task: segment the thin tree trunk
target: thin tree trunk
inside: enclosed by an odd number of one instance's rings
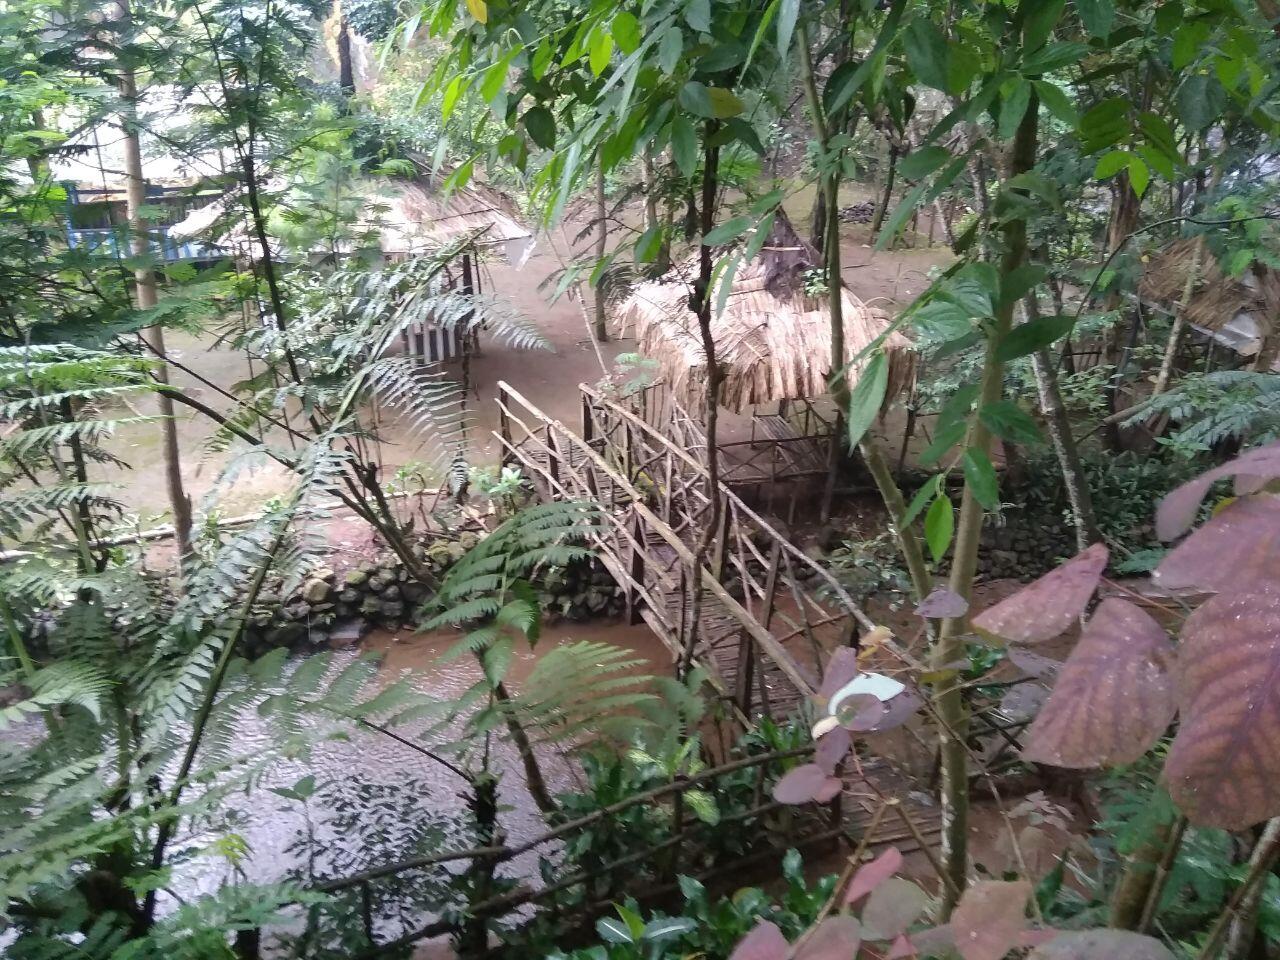
[[[1121,875],[1112,896],[1108,926],[1118,929],[1136,930],[1141,922],[1157,878],[1158,868],[1175,833],[1176,818],[1172,816],[1156,825],[1152,834],[1138,846],[1126,861]]]
[[[1072,511],[1078,549],[1082,550],[1101,539],[1091,498],[1069,418],[1062,399],[1055,368],[1047,347],[1042,347],[1033,354],[1031,358],[1042,413],[1045,419],[1063,478],[1064,484]],[[1038,304],[1034,292],[1028,294],[1024,301],[1028,322],[1039,318]]]
[[[944,893],[942,917],[948,918],[967,882],[968,766],[965,739],[969,722],[962,689],[954,682],[937,689],[936,703],[940,726],[942,789],[942,854],[949,882]],[[949,586],[954,593],[968,600],[976,573],[984,510],[966,481],[957,524]],[[999,401],[1003,391],[1004,364],[998,359],[999,344],[1012,328],[1014,303],[1004,303],[995,314],[995,329],[989,334],[980,387],[978,409]],[[1009,179],[1031,170],[1035,165],[1038,129],[1038,98],[1033,94],[1013,142],[1008,173]],[[944,619],[933,653],[933,668],[944,671],[963,656],[964,638],[968,628],[967,616]],[[1025,262],[1027,255],[1027,226],[1024,218],[1010,220],[1003,229],[1005,247],[1000,266],[1000,277],[1007,277]],[[973,418],[967,446],[989,456],[993,438],[982,419]]]
[[[710,288],[713,269],[712,249],[704,240],[713,228],[718,184],[719,148],[712,143],[717,124],[709,120],[705,132],[706,141],[701,191],[699,269],[690,303],[696,312],[700,337],[707,367],[704,415],[706,440],[708,484],[707,495],[709,499],[707,525],[699,539],[695,554],[695,569],[691,577],[690,620],[684,650],[678,669],[681,677],[687,672],[695,655],[702,605],[703,588],[699,573],[719,531],[721,511],[718,441],[717,437],[719,398],[723,375],[716,353],[712,327],[712,293]]]
[[[343,9],[341,0],[335,0],[334,9],[337,25],[336,45],[339,65],[339,85],[343,95],[349,98],[355,95],[356,89],[351,53],[351,42],[348,22]]]
[[[598,164],[596,174],[596,253],[597,261],[602,261],[606,255],[607,231],[606,215],[607,215],[604,172],[602,166]],[[594,305],[594,330],[597,341],[602,343],[608,341],[607,318],[605,300],[600,284],[595,288]]]
[[[1185,317],[1200,274],[1204,249],[1204,235],[1199,235],[1194,245],[1191,260],[1179,301],[1175,309],[1173,321],[1160,367],[1150,396],[1158,396],[1166,391],[1170,382],[1177,353],[1186,322]]]
[[[825,252],[828,230],[829,206],[825,190],[825,185],[820,181],[817,186],[811,216],[810,244],[820,253]]]
[[[528,791],[541,812],[545,814],[557,813],[559,809],[548,788],[533,747],[525,731],[515,716],[508,710],[506,720],[509,734],[520,755],[525,774]],[[503,703],[504,707],[510,705],[511,697],[504,684],[500,682],[494,688],[494,698]]]
[[[1239,904],[1228,926],[1223,954],[1225,960],[1248,960],[1258,933],[1258,911],[1265,884],[1265,880],[1258,880],[1249,887],[1240,899]],[[1280,842],[1280,819],[1273,819],[1267,823],[1251,855],[1249,863],[1251,878],[1257,870],[1262,874],[1269,873],[1272,866],[1264,862],[1267,857],[1274,863],[1276,855],[1273,848]]]
[[[878,236],[888,211],[896,178],[896,171],[898,156],[898,144],[892,140],[889,145],[888,164],[885,186],[871,226],[871,236]]]
[[[146,194],[138,126],[136,76],[131,66],[121,66],[118,82],[124,110],[122,118],[128,223],[133,257],[144,259],[149,257],[150,247],[142,212]],[[167,393],[160,392],[156,395],[161,423],[166,486],[174,526],[179,570],[191,551],[192,506],[184,487],[174,405]],[[149,264],[143,262],[135,270],[135,299],[138,309],[147,310],[156,306],[158,299],[156,277]],[[158,356],[165,356],[164,329],[156,325],[144,331],[143,335]],[[128,0],[120,0],[118,14],[124,31],[131,17]],[[153,374],[161,384],[168,384],[167,364],[160,363]]]

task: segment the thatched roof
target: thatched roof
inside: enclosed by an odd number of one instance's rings
[[[783,213],[778,210],[774,226],[758,256],[738,268],[724,310],[713,319],[712,334],[725,377],[720,401],[726,408],[740,412],[752,405],[787,399],[817,398],[827,393],[827,374],[850,360],[886,330],[890,318],[864,304],[846,288],[842,298],[846,356],[833,365],[830,346],[830,313],[825,296],[809,296],[804,289],[804,274],[820,265],[820,255],[798,236]],[[694,262],[659,279],[639,285],[621,307],[617,320],[624,332],[632,328],[642,354],[658,361],[673,393],[692,409],[701,409],[705,395],[705,360],[696,316],[689,308],[690,280],[698,271]],[[890,399],[911,382],[916,361],[909,340],[895,331],[886,338]]]
[[[1242,313],[1251,313],[1262,308],[1262,297],[1256,286],[1244,278],[1229,277],[1224,274],[1212,252],[1205,250],[1201,258],[1184,317],[1187,321],[1210,332],[1220,331]],[[1189,274],[1196,265],[1196,238],[1181,238],[1151,257],[1145,264],[1138,291],[1143,299],[1160,305],[1171,311],[1179,310]]]
[[[519,211],[512,200],[496,188],[476,180],[445,197],[441,178],[419,163],[420,174],[410,178],[371,178],[361,181],[354,189],[364,200],[360,220],[352,226],[358,231],[377,233],[383,254],[424,253],[470,235],[482,246],[504,245],[509,260],[522,265],[533,245],[533,234],[521,223]],[[245,216],[228,217],[228,211],[243,207],[237,196],[228,194],[195,211],[170,229],[170,235],[179,240],[211,239],[232,250],[254,255],[255,245]],[[265,187],[266,192],[287,197],[288,183],[275,177]]]

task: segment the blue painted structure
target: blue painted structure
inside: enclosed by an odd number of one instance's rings
[[[131,255],[121,190],[84,188],[68,183],[66,229],[68,247],[93,255],[113,259]],[[227,253],[216,246],[198,241],[179,242],[169,235],[169,225],[185,215],[185,201],[202,202],[208,198],[208,191],[201,195],[189,187],[170,188],[147,184],[147,200],[167,209],[169,223],[162,223],[148,229],[151,249],[157,260],[167,263],[188,262],[199,265],[213,263],[227,258]]]

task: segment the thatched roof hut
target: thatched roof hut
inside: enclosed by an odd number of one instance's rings
[[[712,333],[724,377],[721,405],[738,413],[753,405],[785,400],[814,399],[827,393],[827,373],[851,360],[887,329],[890,318],[863,303],[846,288],[842,298],[846,356],[832,364],[829,312],[825,294],[816,297],[805,292],[805,273],[820,267],[821,256],[799,237],[781,210],[758,256],[738,268],[723,311],[712,319]],[[706,399],[705,359],[696,316],[689,308],[690,280],[697,272],[696,262],[637,287],[621,307],[617,320],[624,333],[631,329],[639,343],[639,352],[657,361],[673,394],[691,409],[701,409]],[[884,341],[889,367],[889,398],[911,383],[916,359],[908,339],[894,331]]]
[[[1255,310],[1261,306],[1261,296],[1256,287],[1245,279],[1225,276],[1213,252],[1205,250],[1197,265],[1196,238],[1180,238],[1151,257],[1145,264],[1139,287],[1140,295],[1147,301],[1158,304],[1172,311],[1180,307],[1189,274],[1195,268],[1197,272],[1184,316],[1187,321],[1212,332],[1219,331],[1238,314]]]
[[[428,252],[470,235],[478,246],[502,246],[509,261],[518,266],[524,263],[535,244],[532,232],[522,224],[517,206],[508,196],[486,183],[475,180],[445,196],[442,177],[418,161],[419,175],[403,178],[368,178],[357,183],[354,191],[362,200],[360,217],[353,225],[355,232],[377,234],[380,251],[392,257]],[[256,257],[256,241],[250,234],[246,216],[238,215],[244,206],[236,195],[228,194],[195,211],[170,229],[170,235],[180,240],[212,239],[230,251]],[[282,178],[274,178],[264,187],[267,193],[284,197],[286,206],[289,186]]]
[[[1226,276],[1214,254],[1207,250],[1197,259],[1195,238],[1181,238],[1147,260],[1139,287],[1141,298],[1172,312],[1183,310],[1182,303],[1188,279],[1195,270],[1190,297],[1183,313],[1184,319],[1211,340],[1224,345],[1246,358],[1256,356],[1265,340],[1280,327],[1276,304],[1280,302],[1280,272],[1256,263],[1240,277]]]

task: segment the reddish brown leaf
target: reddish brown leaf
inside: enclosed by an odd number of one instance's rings
[[[965,615],[968,611],[969,606],[967,601],[961,596],[945,586],[939,586],[932,591],[918,606],[915,611],[918,616],[934,619],[960,617]]]
[[[790,951],[789,945],[778,927],[771,922],[760,921],[738,944],[730,956],[730,960],[786,960]]]
[[[1027,881],[1004,882],[996,881],[983,881],[974,884],[966,889],[952,915],[950,923],[955,939],[955,948],[965,960],[1001,960],[1011,949],[1019,944],[1026,927],[1025,907],[1032,892],[1032,885]]]
[[[1193,824],[1239,831],[1280,813],[1280,793],[1273,788],[1280,778],[1280,629],[1280,586],[1256,584],[1241,592],[1217,594],[1189,616],[1182,630],[1176,666],[1178,701],[1182,719],[1164,768],[1172,797]]]
[[[908,880],[897,877],[891,877],[878,885],[871,893],[861,915],[863,934],[866,939],[891,940],[904,933],[911,923],[919,917],[929,903],[929,897],[920,887]]]
[[[1176,711],[1173,679],[1169,672],[1174,648],[1158,623],[1128,600],[1108,598],[1099,605],[1057,679],[1051,695],[1031,727],[1023,753],[1023,759],[1070,768],[1089,768],[1129,763],[1141,757],[1166,730]]]
[[[948,956],[955,948],[955,932],[950,924],[945,924],[921,931],[910,935],[911,944],[917,953],[924,956]]]
[[[903,856],[897,847],[890,847],[872,861],[861,866],[853,876],[844,894],[844,905],[851,905],[870,893],[881,884],[897,873],[902,868]]]
[[[1010,661],[1027,675],[1043,679],[1052,682],[1057,676],[1063,665],[1062,661],[1041,655],[1020,647],[1008,647],[1007,656]]]
[[[843,789],[843,782],[839,778],[833,777],[829,777],[819,789],[814,794],[813,800],[818,803],[827,803],[834,799]]]
[[[815,800],[823,793],[832,789],[832,780],[838,790],[841,781],[830,776],[816,764],[810,763],[798,766],[785,774],[773,788],[773,797],[777,802],[785,804],[801,804]],[[831,799],[832,794],[825,799]]]
[[[861,672],[858,662],[858,651],[852,647],[839,647],[830,656],[824,670],[822,682],[817,694],[824,706],[834,694],[851,681]]]
[[[1111,929],[1061,932],[1046,944],[1038,945],[1027,960],[1174,960],[1174,955],[1159,941],[1151,937],[1127,931]]]
[[[1230,476],[1236,477],[1237,492],[1251,492],[1257,489],[1261,481],[1280,476],[1280,442],[1248,451],[1229,463],[1210,470],[1177,488],[1165,497],[1158,506],[1156,516],[1156,533],[1159,538],[1166,541],[1174,539],[1190,528],[1196,517],[1200,504],[1215,481]]]
[[[923,701],[920,697],[908,690],[885,702],[868,702],[843,725],[850,730],[858,732],[881,732],[901,726],[923,706]]]
[[[1216,592],[1236,588],[1251,580],[1280,578],[1280,497],[1265,494],[1240,498],[1230,503],[1178,545],[1157,567],[1153,578],[1166,589],[1198,588]]]
[[[1021,643],[1035,643],[1051,639],[1066,631],[1084,610],[1096,588],[1109,556],[1106,545],[1095,544],[1037,580],[972,619],[974,627],[1009,641]]]
[[[828,774],[833,774],[836,768],[847,754],[852,744],[852,737],[849,731],[842,727],[837,726],[825,734],[818,740],[814,755],[814,763]]]
[[[845,915],[828,916],[814,931],[812,935],[795,954],[794,960],[853,960],[859,949],[861,942],[861,926],[855,918]]]

